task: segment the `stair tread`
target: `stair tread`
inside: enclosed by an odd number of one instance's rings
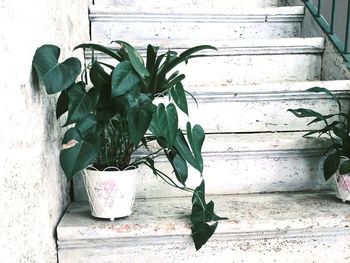
[[[252,194],[213,196],[209,197],[215,202],[217,214],[230,218],[220,222],[213,239],[218,238],[232,239],[243,238],[261,238],[269,236],[288,235],[295,236],[308,234],[335,235],[340,231],[343,235],[346,228],[346,233],[350,234],[349,228],[350,218],[349,206],[336,199],[332,192],[326,192]],[[116,239],[120,241],[137,238],[139,243],[141,238],[155,238],[175,236],[181,239],[190,235],[190,225],[189,216],[191,203],[190,198],[178,198],[146,199],[136,199],[134,207],[134,213],[129,217],[112,222],[108,220],[95,219],[90,214],[88,202],[72,202],[57,229],[59,245],[66,241],[74,241],[78,243],[87,240],[103,240]]]
[[[286,0],[249,0],[241,1],[213,0],[205,0],[207,1],[199,0],[179,0],[175,3],[177,7],[186,8],[198,8],[203,9],[222,8],[220,9],[228,8],[232,9],[251,8],[261,7],[282,6],[286,5]],[[129,8],[132,7],[139,10],[143,10],[148,9],[148,10],[157,9],[166,9],[168,10],[174,8],[174,3],[162,0],[150,0],[146,1],[140,0],[95,0],[94,3],[98,5],[111,6],[124,6]]]
[[[336,93],[346,91],[350,91],[350,80],[329,80],[325,81],[319,80],[314,81],[288,81],[269,83],[265,83],[247,84],[243,85],[226,83],[222,84],[212,85],[188,85],[184,88],[191,92],[196,98],[199,97],[228,95],[231,96],[236,94],[247,95],[252,94],[261,95],[261,93],[267,94],[272,96],[277,93],[297,93],[301,92],[305,95],[305,90],[314,87],[323,87],[328,89]]]
[[[182,15],[184,16],[189,15],[196,15],[200,16],[205,15],[212,15],[220,17],[229,15],[232,20],[236,16],[244,16],[251,19],[256,19],[256,16],[267,16],[268,21],[268,16],[283,15],[304,15],[304,7],[302,6],[267,7],[259,8],[239,8],[239,9],[216,6],[209,8],[194,8],[174,6],[170,7],[159,7],[149,6],[146,8],[136,8],[128,4],[127,5],[116,5],[112,6],[106,5],[97,5],[99,4],[89,6],[90,12],[90,19],[95,20],[96,18],[107,17],[111,18],[111,16],[119,17],[128,16],[132,16],[135,18],[139,15],[163,15],[168,17]]]
[[[297,152],[314,151],[319,153],[324,151],[328,144],[327,138],[317,138],[316,136],[312,136],[305,138],[301,136],[306,133],[304,132],[294,132],[268,133],[270,132],[262,133],[237,133],[239,134],[232,133],[206,134],[206,138],[202,150],[204,155],[213,153],[236,154],[241,155],[248,154],[263,155],[267,152],[274,153],[282,153],[289,151]]]
[[[211,50],[207,51],[203,50],[202,53],[209,53],[213,54],[224,55],[219,53],[226,53],[230,50],[235,50],[238,52],[245,49],[254,51],[255,50],[266,50],[271,49],[270,53],[277,49],[282,49],[286,50],[285,53],[290,53],[290,49],[303,49],[313,51],[318,53],[323,51],[325,43],[324,38],[320,37],[312,37],[308,38],[287,38],[265,39],[249,39],[227,40],[214,40],[209,43],[198,42],[198,40],[192,41],[189,39],[186,41],[177,41],[176,46],[169,46],[167,41],[162,41],[162,43],[154,44],[156,43],[149,43],[160,48],[159,49],[158,53],[166,52],[169,48],[177,52],[180,52],[195,45],[199,45],[208,44],[217,48],[219,51]],[[135,39],[128,42],[135,47],[142,54],[146,52],[147,47],[140,45],[137,39]],[[99,52],[94,52],[98,55],[104,56]],[[112,48],[116,47],[116,43],[110,47]],[[89,49],[85,53],[90,54]]]

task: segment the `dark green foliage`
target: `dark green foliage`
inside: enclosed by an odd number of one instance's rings
[[[40,79],[45,86],[48,94],[53,94],[61,91],[66,89],[74,83],[81,70],[81,64],[78,59],[73,57],[69,58],[61,63],[57,63],[60,55],[60,50],[57,46],[51,45],[44,45],[38,49],[34,55],[32,64],[36,71]]]
[[[307,124],[309,125],[321,122],[325,123],[322,128],[309,131],[303,136],[308,136],[313,134],[317,134],[320,136],[325,135],[331,140],[331,146],[327,149],[326,156],[323,166],[325,180],[329,180],[339,167],[340,161],[342,157],[350,158],[350,125],[349,121],[350,117],[350,112],[343,112],[340,100],[332,92],[325,88],[313,87],[305,91],[308,92],[324,93],[332,98],[337,104],[338,108],[338,112],[330,114],[324,115],[311,109],[300,108],[298,109],[289,109],[289,111],[299,118],[314,118]],[[346,174],[350,172],[350,162],[345,160],[340,167],[340,174]]]
[[[118,50],[92,43],[79,45],[75,49],[81,48],[90,50],[92,55],[91,62],[83,70],[81,78],[77,80],[81,70],[81,64],[77,58],[69,58],[62,63],[58,63],[60,51],[58,47],[51,45],[45,45],[37,49],[33,59],[33,65],[48,94],[61,92],[57,102],[56,117],[66,116],[65,126],[70,126],[62,141],[63,146],[60,155],[60,162],[68,180],[82,170],[91,165],[100,170],[110,166],[117,167],[122,170],[131,165],[137,166],[142,164],[146,165],[158,176],[171,186],[193,193],[193,204],[191,220],[193,225],[192,234],[196,249],[201,248],[215,231],[217,223],[207,224],[222,219],[214,214],[214,202],[205,203],[204,180],[202,176],[203,169],[202,146],[205,138],[205,134],[201,126],[187,123],[186,130],[186,139],[180,128],[178,118],[178,108],[188,115],[188,109],[186,93],[181,82],[186,76],[173,69],[178,65],[185,62],[192,58],[203,56],[195,54],[202,50],[216,48],[209,46],[198,46],[187,50],[179,55],[172,50],[158,56],[158,48],[148,44],[146,64],[134,47],[123,41],[114,41],[122,47]],[[154,159],[163,151],[174,170],[176,180],[156,169]],[[188,175],[188,165],[193,166],[198,172],[203,181],[195,190],[185,186]],[[131,156],[135,150],[142,146],[149,150],[148,143],[152,141],[158,142],[158,148],[145,156],[132,160]],[[111,65],[98,61],[95,56],[98,51],[114,59],[115,64]],[[166,105],[154,102],[155,97],[168,95],[171,101]]]

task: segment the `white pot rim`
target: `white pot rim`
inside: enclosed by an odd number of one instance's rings
[[[84,169],[85,170],[93,171],[106,172],[124,171],[134,171],[134,170],[139,168],[133,165],[130,166],[127,166],[126,168],[122,170],[115,166],[109,166],[105,168],[102,170],[100,170],[98,169],[93,166],[89,166]]]

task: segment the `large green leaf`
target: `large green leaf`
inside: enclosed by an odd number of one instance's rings
[[[202,222],[203,223],[196,224],[196,225],[192,227],[192,238],[194,242],[196,250],[198,251],[209,239],[212,236],[216,229],[218,224],[218,222],[213,223],[215,224],[209,225],[208,223]]]
[[[74,175],[85,168],[89,165],[93,163],[98,153],[100,144],[100,137],[96,134],[92,133],[88,135],[84,138],[81,138],[78,131],[74,131],[74,128],[69,130],[69,134],[65,136],[65,142],[60,153],[60,160],[61,166],[69,182],[72,179]]]
[[[148,102],[144,102],[139,105],[133,107],[129,109],[127,116],[129,128],[130,133],[134,144],[137,146],[145,134],[149,127],[152,119],[153,111],[152,103],[150,101]]]
[[[71,128],[66,131],[62,140],[62,143],[63,145],[68,144],[69,141],[73,140],[80,141],[81,139],[81,135],[78,129],[74,128]],[[65,147],[67,147],[66,145]]]
[[[188,177],[188,169],[187,162],[180,156],[182,155],[177,154],[176,151],[172,151],[168,152],[166,150],[166,155],[173,168],[177,179],[181,184],[185,186],[186,181]]]
[[[157,109],[153,116],[151,127],[151,130],[157,138],[158,141],[162,147],[167,147],[169,148],[173,146],[178,132],[178,117],[175,105],[171,103],[165,108],[164,104],[160,103],[157,107]],[[163,141],[163,140],[165,140],[165,145]]]
[[[193,167],[198,170],[199,170],[199,167],[197,161],[193,155],[189,146],[181,130],[179,128],[178,133],[175,141],[175,145],[174,145],[176,149],[179,153],[183,159],[184,159]]]
[[[198,170],[203,173],[203,161],[201,153],[202,146],[205,139],[205,133],[201,126],[196,124],[193,128],[194,129],[191,129],[191,125],[188,121],[187,124],[187,137],[198,166]]]
[[[131,64],[129,61],[124,61],[120,63],[119,63],[117,67],[113,70],[112,75],[112,87],[111,98],[113,98],[124,94],[129,91],[131,91],[136,88],[139,84],[140,80],[139,76],[135,73]]]
[[[131,62],[132,66],[141,78],[144,79],[150,76],[150,74],[147,69],[144,65],[144,62],[142,58],[139,54],[135,49],[134,47],[133,47],[129,44],[123,41],[118,41],[113,41],[121,45],[126,51]]]
[[[88,116],[93,110],[97,103],[99,99],[99,90],[93,87],[87,93],[85,89],[85,85],[82,81],[72,86],[68,91],[69,102],[68,109],[69,107],[67,121],[65,126],[82,120]]]
[[[155,68],[157,55],[158,49],[158,47],[155,47],[149,44],[147,48],[147,56],[146,67],[149,73],[151,73],[153,72]]]
[[[92,64],[91,68],[89,73],[90,79],[94,87],[98,88],[102,93],[106,93],[107,96],[110,96],[111,82],[111,77],[104,69],[100,64],[99,62],[95,61]]]
[[[64,113],[68,111],[68,105],[69,99],[67,94],[67,90],[65,90],[61,92],[57,101],[56,108],[56,118],[59,119],[59,117],[63,115]]]
[[[330,179],[334,174],[338,168],[339,166],[340,160],[340,156],[339,152],[335,152],[330,154],[326,157],[323,167],[324,171],[324,176],[326,180]]]
[[[214,203],[211,201],[207,204],[205,200],[205,184],[203,179],[201,183],[195,190],[193,194],[192,201],[192,206],[191,221],[193,226],[192,229],[192,237],[194,241],[197,250],[201,248],[207,241],[212,235],[214,233],[217,226],[217,222],[211,225],[207,224],[207,222],[228,219],[226,218],[217,216],[214,212]]]
[[[97,128],[97,122],[95,118],[95,115],[91,114],[87,116],[87,117],[80,121],[76,123],[75,127],[80,133],[83,137],[87,135],[89,133],[95,132]]]
[[[173,99],[175,103],[179,108],[181,110],[186,114],[188,115],[188,108],[187,101],[184,89],[180,81],[175,86],[171,88],[170,93],[170,94]]]
[[[60,55],[60,50],[57,46],[51,45],[43,45],[36,50],[32,63],[40,79],[43,83],[45,87],[48,94],[56,93],[66,89],[72,85],[75,81],[81,70],[81,64],[78,59],[73,57],[69,58],[62,63],[57,63]]]

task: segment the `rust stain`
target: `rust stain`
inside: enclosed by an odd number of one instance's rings
[[[176,229],[174,228],[176,228],[174,223],[168,223],[166,224],[165,225],[165,230],[167,231],[171,231]]]
[[[126,224],[121,226],[111,225],[106,228],[109,229],[118,233],[128,233],[139,229],[142,227],[138,224]]]
[[[345,216],[345,220],[348,222],[350,222],[350,213],[346,215]]]
[[[225,221],[229,224],[238,224],[239,222],[239,221],[235,219],[233,219]]]

